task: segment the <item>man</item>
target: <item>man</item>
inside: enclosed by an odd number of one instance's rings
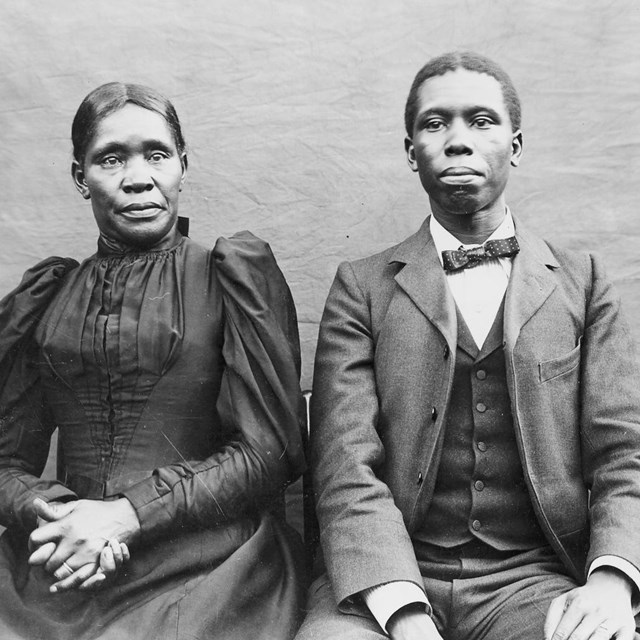
[[[413,237],[380,254],[340,266],[327,301],[319,337],[312,404],[313,461],[322,547],[327,573],[310,588],[310,614],[298,637],[304,640],[390,638],[394,640],[633,639],[634,609],[640,594],[640,384],[634,349],[616,298],[596,256],[566,250],[536,238],[508,211],[503,194],[511,167],[517,167],[522,154],[519,99],[508,75],[492,61],[472,53],[451,53],[429,61],[416,76],[406,106],[406,155],[429,197],[432,214]]]

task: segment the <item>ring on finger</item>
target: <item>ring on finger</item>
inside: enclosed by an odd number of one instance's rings
[[[68,575],[65,577],[67,577],[73,574],[74,572],[74,570],[65,562],[63,562],[61,566],[61,568],[63,568],[67,571]]]

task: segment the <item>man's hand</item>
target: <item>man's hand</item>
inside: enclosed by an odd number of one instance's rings
[[[387,630],[392,640],[443,640],[430,616],[426,613],[418,608],[412,607],[404,607],[392,615],[387,624]]]
[[[617,640],[634,640],[635,624],[632,608],[631,599],[632,588],[630,581],[620,572],[610,567],[600,567],[593,572],[584,586],[574,589],[552,601],[546,618],[544,630],[545,640],[608,640],[615,636]]]
[[[87,500],[81,500],[64,504],[48,504],[41,500],[34,501],[39,525],[30,536],[29,545],[32,552],[28,562],[33,565],[41,565],[58,580],[51,588],[52,592],[78,588],[96,588],[109,577],[114,576],[118,569],[129,557],[127,543],[134,539],[139,530],[139,523],[132,505],[125,499],[106,502]]]

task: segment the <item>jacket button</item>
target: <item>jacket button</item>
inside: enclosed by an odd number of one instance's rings
[[[417,477],[417,485],[421,485],[423,481],[423,477],[422,473],[419,473]]]
[[[431,417],[432,421],[436,421],[437,419],[438,413],[436,407],[434,406],[431,411]]]
[[[487,408],[485,404],[483,403],[477,403],[476,408],[478,412],[483,413],[485,412]]]
[[[477,447],[479,451],[484,452],[487,450],[487,444],[483,441],[478,441],[477,443]]]
[[[484,489],[485,485],[483,481],[479,480],[478,480],[474,482],[474,486],[477,491],[481,491]]]
[[[481,380],[485,380],[487,376],[486,371],[481,369],[477,371],[476,374],[477,379]]]
[[[443,353],[444,359],[447,359],[449,357],[450,351],[448,344],[447,343],[444,347]]]
[[[474,520],[472,523],[472,527],[475,531],[479,531],[480,530],[482,525],[481,524],[479,520]]]

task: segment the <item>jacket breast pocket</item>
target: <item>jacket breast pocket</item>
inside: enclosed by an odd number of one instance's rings
[[[580,362],[581,346],[581,337],[576,347],[569,352],[557,358],[538,363],[539,375],[540,382],[545,382],[557,378],[570,372],[577,368]]]

